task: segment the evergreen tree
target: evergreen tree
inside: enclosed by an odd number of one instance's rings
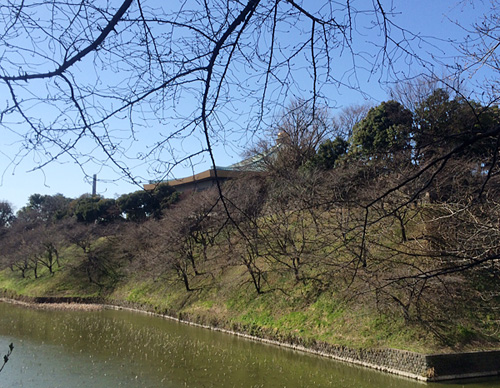
[[[394,153],[410,149],[410,137],[412,126],[412,113],[395,100],[381,103],[378,107],[370,109],[366,117],[354,126],[351,141],[351,153],[364,158],[387,159],[392,157]]]

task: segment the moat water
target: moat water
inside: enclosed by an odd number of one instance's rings
[[[93,311],[66,311],[38,310],[0,302],[0,358],[7,352],[10,342],[15,347],[10,359],[0,374],[0,387],[72,388],[77,387],[158,387],[169,388],[192,387],[269,387],[392,388],[412,388],[421,387],[426,384],[304,353],[243,339],[230,335],[190,326],[165,319],[132,312],[111,310]],[[433,387],[448,387],[487,388],[500,387],[500,379],[485,379],[451,384],[429,384]]]

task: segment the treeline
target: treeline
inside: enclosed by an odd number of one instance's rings
[[[153,191],[140,190],[129,194],[125,194],[116,199],[105,198],[99,195],[85,194],[76,199],[67,198],[61,194],[51,195],[34,194],[29,197],[27,205],[14,214],[12,208],[9,203],[4,201],[0,203],[0,217],[1,227],[7,227],[14,222],[24,222],[28,224],[47,223],[53,223],[68,218],[74,217],[77,221],[87,223],[102,223],[120,220],[143,221],[149,218],[160,218],[163,210],[167,209],[171,204],[176,202],[179,194],[167,184],[158,184]]]
[[[326,293],[354,304],[364,304],[385,314],[403,316],[407,321],[426,325],[439,336],[443,327],[460,321],[464,308],[486,327],[497,319],[500,242],[498,156],[500,113],[497,106],[486,106],[454,96],[441,89],[433,89],[427,95],[401,102],[391,100],[374,107],[350,107],[332,121],[327,111],[305,101],[294,102],[273,127],[278,142],[261,142],[252,152],[262,155],[261,170],[206,191],[180,195],[166,185],[159,185],[154,192],[137,192],[112,200],[96,197],[69,200],[61,196],[31,196],[29,204],[18,212],[17,217],[2,216],[3,224],[1,261],[22,277],[52,275],[63,266],[71,266],[105,291],[131,276],[144,276],[163,281],[166,289],[182,287],[187,293],[210,288],[245,287],[259,295],[278,291],[285,297],[301,296],[306,304]]]
[[[40,275],[40,269],[44,269],[49,275],[54,275],[56,269],[61,267],[60,252],[70,244],[76,246],[85,259],[80,266],[86,273],[90,282],[102,285],[101,278],[111,277],[108,281],[115,282],[118,278],[117,272],[110,260],[106,257],[115,247],[113,241],[120,241],[120,224],[128,221],[137,223],[150,219],[159,219],[164,211],[178,201],[179,195],[174,189],[166,184],[159,184],[153,191],[142,190],[123,195],[116,199],[105,198],[98,195],[94,196],[86,194],[76,199],[68,198],[60,194],[52,195],[33,194],[29,198],[28,203],[15,214],[7,201],[0,202],[0,235],[2,246],[2,265],[20,273],[22,277],[33,276],[36,280]],[[107,235],[107,241],[101,248],[98,239]]]

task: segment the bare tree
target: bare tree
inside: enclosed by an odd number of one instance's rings
[[[65,222],[64,226],[65,238],[77,247],[83,256],[81,260],[76,259],[71,264],[77,270],[84,272],[90,284],[94,284],[101,288],[112,286],[117,282],[120,276],[118,269],[120,264],[115,252],[121,244],[121,240],[116,230],[109,226],[104,226],[97,224],[86,224],[78,222],[74,219],[70,219]],[[101,236],[106,238],[100,240]]]
[[[36,233],[33,224],[28,223],[23,220],[17,219],[4,235],[2,239],[2,264],[10,267],[12,271],[19,271],[22,278],[27,278],[33,271],[34,278],[38,278],[37,267],[38,263],[36,257],[39,252],[39,246],[36,237]]]
[[[267,199],[267,183],[265,174],[249,175],[224,184],[223,191],[230,217],[221,234],[223,241],[221,255],[226,256],[228,266],[243,267],[250,280],[245,280],[244,283],[250,282],[259,295],[267,291],[267,279],[269,268],[264,257],[264,242],[262,226],[260,222]],[[223,206],[219,206],[219,213],[224,212]]]
[[[56,267],[61,267],[60,256],[60,249],[62,245],[66,243],[64,233],[56,226],[49,227],[41,224],[36,230],[36,232],[33,237],[39,246],[38,253],[36,256],[39,264],[40,264],[48,270],[50,275],[53,275]]]
[[[213,260],[215,239],[228,221],[223,209],[221,213],[220,197],[217,191],[213,189],[199,192],[184,193],[182,200],[170,209],[165,210],[163,219],[156,222],[149,221],[141,228],[148,232],[142,237],[151,242],[148,246],[143,247],[139,253],[136,247],[134,254],[140,256],[140,265],[150,273],[163,280],[181,282],[186,291],[192,291],[210,285],[217,267]]]
[[[270,122],[290,101],[299,97],[308,103],[312,112],[319,112],[322,106],[333,105],[327,96],[340,86],[363,92],[358,77],[364,70],[381,80],[397,78],[402,72],[395,70],[399,61],[417,66],[427,62],[419,56],[418,45],[432,48],[430,42],[395,23],[394,5],[376,1],[362,6],[353,1],[306,4],[292,0],[227,2],[221,0],[160,4],[147,0],[124,0],[119,3],[52,0],[47,2],[13,1],[0,6],[0,41],[3,47],[0,81],[6,98],[0,108],[2,126],[20,143],[17,155],[10,157],[14,166],[32,152],[41,158],[34,168],[41,168],[48,163],[66,157],[85,167],[88,160],[109,164],[130,180],[137,182],[137,176],[128,151],[148,128],[149,142],[141,146],[136,158],[149,164],[149,173],[161,179],[172,174],[174,167],[187,161],[197,162],[200,153],[207,153],[215,166],[214,145],[227,142],[235,143],[269,127]],[[367,28],[374,48],[367,59],[365,49],[356,49],[356,42],[363,40]],[[345,69],[337,70],[337,57],[348,59]],[[187,138],[192,139],[193,146],[183,150],[179,145]]]
[[[372,105],[368,103],[360,104],[349,105],[343,108],[334,118],[333,126],[336,133],[345,139],[351,138],[352,134],[352,130],[357,123],[358,123],[366,116]]]
[[[500,70],[500,58],[499,54],[500,42],[500,34],[499,36],[500,22],[499,14],[500,8],[500,2],[497,0],[490,1],[490,10],[484,14],[482,18],[474,22],[472,26],[464,25],[458,25],[467,32],[465,41],[458,42],[458,48],[462,55],[459,68],[458,69],[463,77],[472,75],[477,76],[474,88],[482,93],[477,93],[478,97],[482,94],[483,102],[489,103],[498,101],[500,97],[498,87],[499,83],[498,74]],[[493,77],[486,75],[490,71],[494,73]]]

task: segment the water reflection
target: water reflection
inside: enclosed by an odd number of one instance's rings
[[[108,387],[115,386],[138,387],[299,387],[384,388],[388,387],[409,388],[422,387],[421,383],[337,362],[319,357],[246,340],[220,333],[188,326],[164,319],[123,311],[106,310],[95,312],[33,310],[0,302],[0,349],[7,349],[9,343],[14,341],[15,349],[10,361],[0,376],[0,387]],[[470,383],[467,388],[491,388],[498,385],[499,380]]]

